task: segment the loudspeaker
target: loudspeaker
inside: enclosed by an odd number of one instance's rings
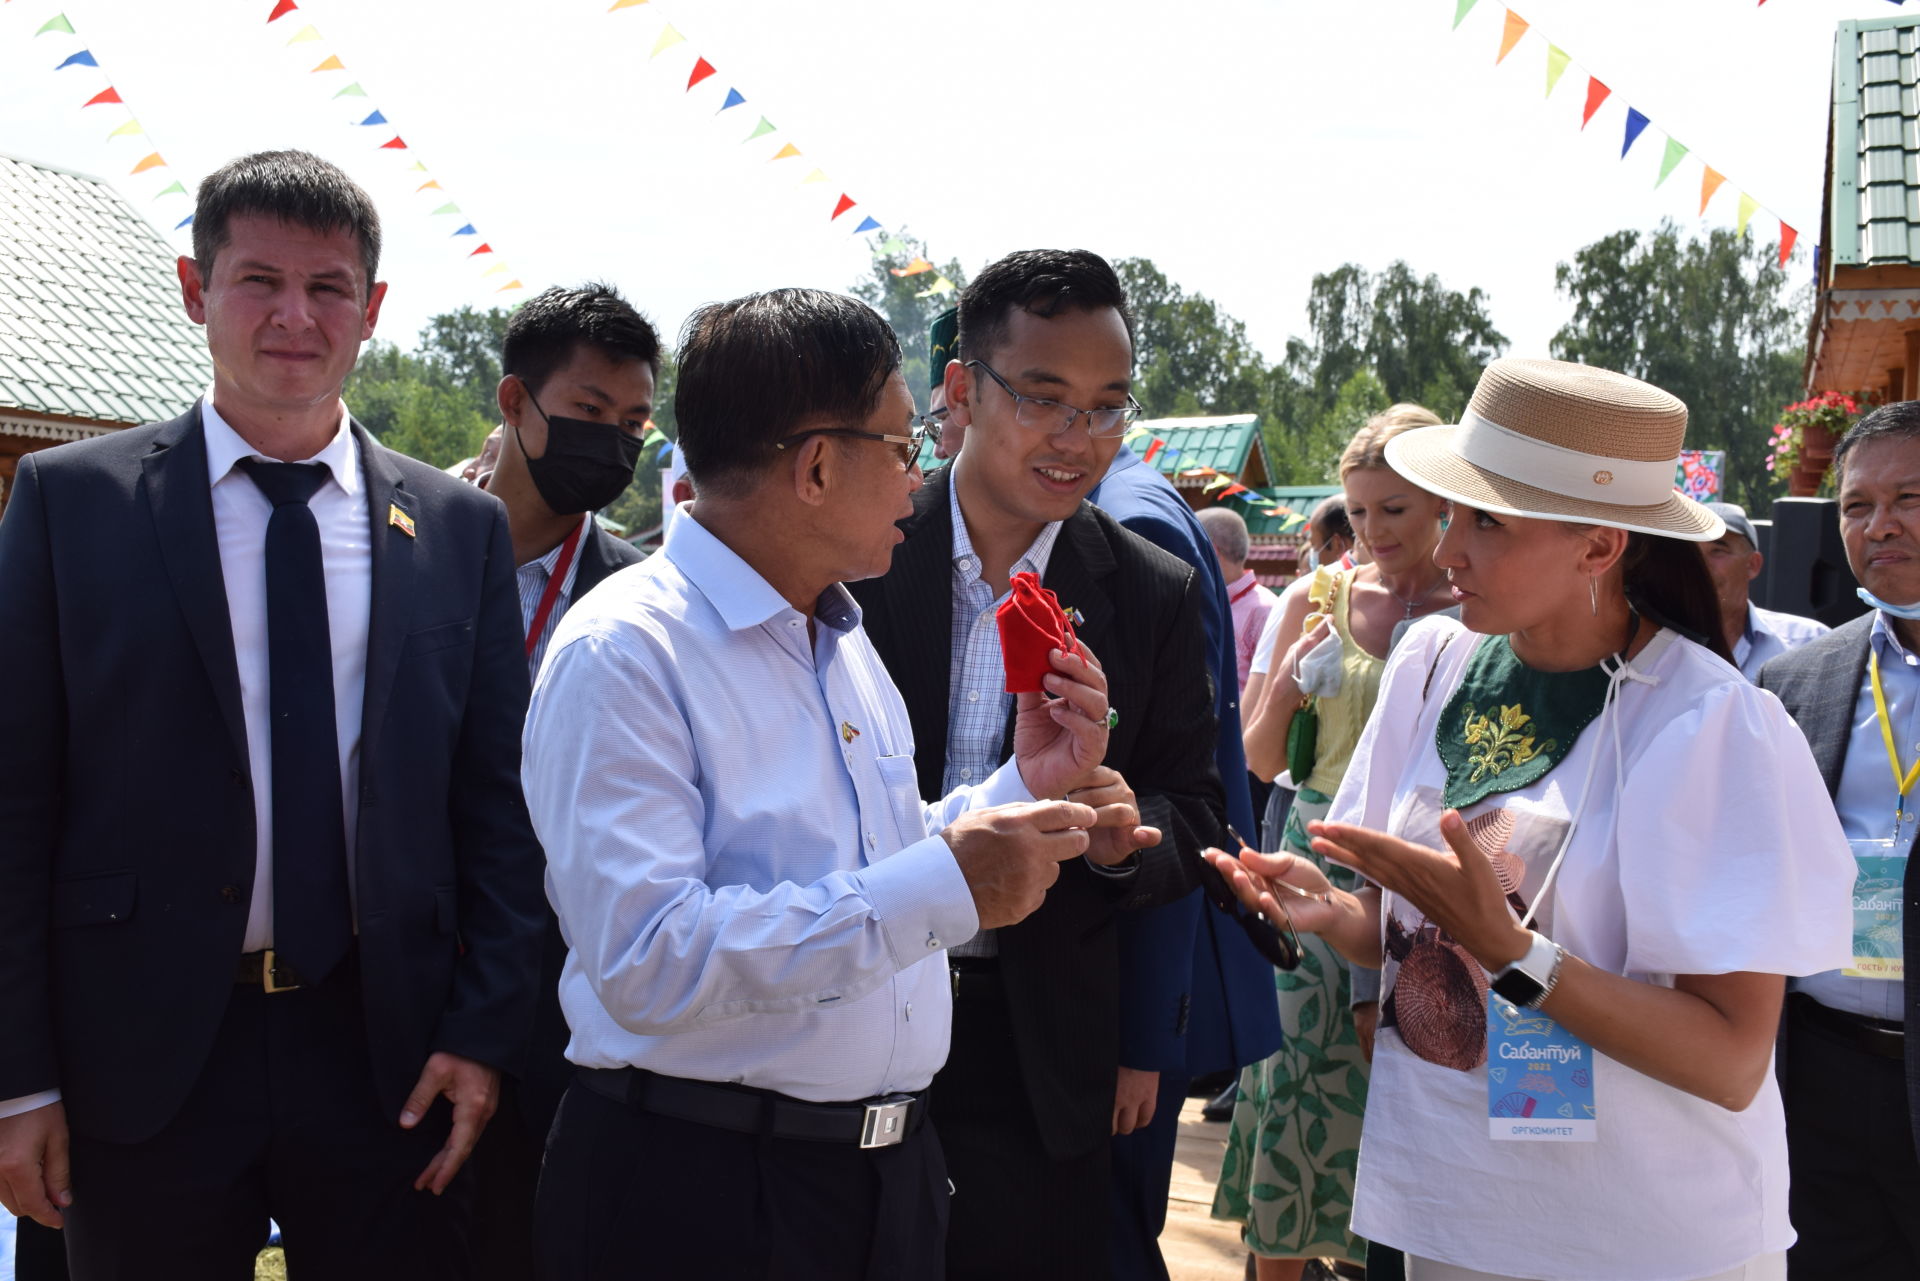
[[[1774,501],[1764,569],[1752,598],[1762,608],[1814,618],[1835,627],[1867,611],[1867,606],[1855,595],[1856,581],[1848,565],[1839,531],[1836,503],[1831,499],[1785,498]]]

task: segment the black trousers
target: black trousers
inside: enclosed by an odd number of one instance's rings
[[[939,1280],[949,1194],[940,1142],[929,1124],[898,1145],[865,1151],[853,1145],[738,1133],[641,1111],[576,1084],[564,1095],[547,1150],[536,1203],[535,1236],[539,1276],[549,1281],[683,1281],[852,1281]]]
[[[1112,1264],[1114,1281],[1168,1281],[1169,1274],[1157,1241],[1165,1226],[1181,1108],[1185,1101],[1189,1080],[1184,1073],[1162,1072],[1154,1117],[1145,1129],[1113,1138],[1114,1222]]]
[[[72,1275],[80,1281],[250,1281],[272,1217],[281,1226],[290,1272],[304,1281],[454,1281],[465,1276],[465,1172],[441,1198],[410,1187],[446,1139],[451,1109],[442,1099],[414,1131],[402,1130],[376,1098],[361,1011],[358,968],[350,958],[320,985],[276,994],[236,986],[206,1066],[182,1110],[156,1137],[137,1144],[109,1144],[76,1132],[72,1137],[73,1200],[64,1229]]]
[[[1916,1161],[1902,1060],[1871,1055],[1805,1015],[1804,997],[1790,997],[1784,1057],[1784,1092],[1790,1165],[1790,1216],[1799,1238],[1787,1255],[1791,1281],[1911,1281],[1920,1275],[1920,1161]]]
[[[946,1152],[954,1193],[946,1256],[950,1281],[1104,1281],[1111,1276],[1113,1188],[1110,1171],[1111,1142],[1103,1137],[1085,1157],[1056,1162],[1045,1149],[1016,1058],[1014,1036],[998,974],[963,974],[956,1001],[949,1062],[934,1081],[932,1114]]]

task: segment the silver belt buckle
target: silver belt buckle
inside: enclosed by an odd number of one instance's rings
[[[907,1117],[916,1100],[910,1095],[892,1095],[866,1104],[859,1147],[865,1150],[901,1144],[907,1135]]]

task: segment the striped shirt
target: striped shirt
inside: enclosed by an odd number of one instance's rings
[[[582,517],[582,533],[557,595],[528,659],[530,677],[537,677],[549,641],[561,618],[570,606],[581,557],[586,541],[595,536],[591,512]],[[517,568],[516,575],[524,634],[532,629],[536,612],[554,570],[565,547],[565,539],[545,555]]]

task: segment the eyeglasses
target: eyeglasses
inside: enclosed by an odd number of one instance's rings
[[[897,453],[903,469],[910,472],[918,469],[918,462],[923,443],[930,431],[925,416],[915,416],[913,430],[907,435],[868,432],[849,428],[815,428],[793,433],[773,443],[776,449],[784,451],[792,444],[809,437],[821,435],[880,441],[901,447]],[[933,429],[937,439],[937,424]]]
[[[1006,380],[982,360],[966,361],[967,368],[978,367],[994,380],[1015,402],[1015,421],[1022,427],[1055,435],[1070,431],[1079,417],[1086,417],[1089,436],[1096,438],[1109,438],[1122,434],[1128,424],[1143,412],[1143,408],[1129,393],[1126,406],[1089,410],[1079,409],[1055,400],[1029,397],[1016,392]]]

